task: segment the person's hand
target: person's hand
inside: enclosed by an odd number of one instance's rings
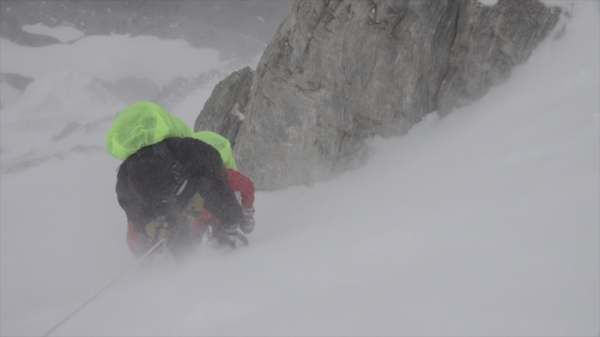
[[[243,220],[240,226],[240,228],[244,234],[248,234],[252,232],[255,226],[255,222],[254,217],[255,210],[253,206],[248,208],[243,208]]]
[[[229,246],[232,248],[236,248],[246,246],[248,245],[248,241],[246,237],[242,233],[238,232],[237,227],[231,231],[225,231],[222,226],[216,226],[212,231],[210,240],[214,240],[217,245],[224,245]]]
[[[169,224],[164,216],[159,216],[151,221],[145,225],[145,232],[147,236],[155,242],[161,240],[166,234],[168,230]]]

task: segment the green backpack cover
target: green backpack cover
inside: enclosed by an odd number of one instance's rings
[[[158,105],[150,102],[139,102],[129,106],[125,109],[116,117],[108,131],[106,138],[106,144],[108,152],[113,156],[119,159],[124,160],[141,148],[150,145],[155,144],[167,138],[178,137],[194,137],[194,132],[180,119],[167,111]]]
[[[220,153],[225,167],[238,171],[238,168],[232,153],[232,149],[229,140],[222,136],[216,133],[209,131],[201,131],[196,133],[195,133],[194,137],[212,146],[217,149]]]

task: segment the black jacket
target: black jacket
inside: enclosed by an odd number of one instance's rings
[[[181,214],[193,195],[197,192],[204,198],[204,207],[214,214],[222,226],[229,227],[239,224],[242,220],[242,210],[234,194],[228,186],[226,172],[219,152],[211,146],[199,140],[192,138],[168,138],[161,142],[166,144],[173,158],[178,161],[186,169],[187,182],[181,194],[175,197],[172,187],[175,180],[171,165],[168,160],[155,154],[151,145],[139,150],[124,161],[118,170],[116,190],[118,201],[136,230],[141,231],[148,222],[160,215],[165,215],[169,221],[177,221],[177,217]],[[163,202],[173,196],[170,203]]]

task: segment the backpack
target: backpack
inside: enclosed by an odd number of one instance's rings
[[[194,132],[179,118],[171,114],[161,107],[153,103],[147,102],[138,102],[126,108],[115,118],[108,131],[106,137],[106,144],[108,152],[113,156],[119,159],[124,160],[144,147],[158,143],[167,138],[178,137],[194,137]]]

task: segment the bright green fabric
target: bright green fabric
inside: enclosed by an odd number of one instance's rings
[[[138,102],[124,109],[114,120],[106,136],[106,144],[108,152],[115,157],[119,159],[124,160],[141,148],[150,145],[157,143],[167,138],[178,137],[194,137],[194,132],[179,118],[171,114],[161,107],[153,103],[147,102]]]
[[[222,136],[216,133],[209,131],[201,131],[196,133],[195,133],[194,137],[212,146],[217,149],[220,153],[225,167],[238,171],[238,168],[232,153],[232,149],[229,140]]]

